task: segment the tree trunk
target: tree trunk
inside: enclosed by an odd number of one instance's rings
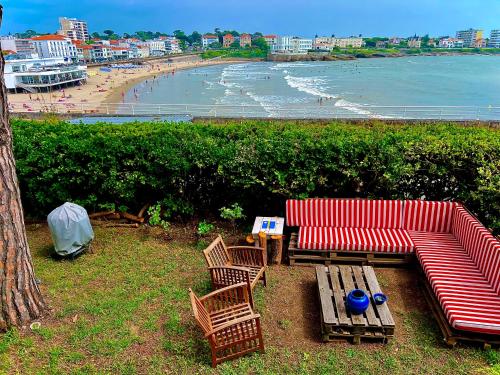
[[[0,47],[0,163],[0,331],[4,331],[12,326],[22,326],[41,315],[44,308],[44,303],[39,287],[36,282],[24,224],[24,219],[12,147],[12,130],[9,123],[7,96],[4,79],[4,69],[5,61]],[[2,19],[2,8],[0,4],[0,26]]]

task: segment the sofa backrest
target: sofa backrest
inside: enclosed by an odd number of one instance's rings
[[[402,228],[407,230],[433,232],[450,232],[453,214],[453,209],[457,204],[454,202],[428,201],[418,200],[406,200],[404,203],[403,224]]]
[[[487,280],[491,283],[496,292],[500,295],[500,241],[496,238],[474,217],[461,205],[457,205],[454,209],[453,221],[451,230],[453,234],[461,244],[474,261]]]
[[[389,200],[348,199],[313,198],[315,199],[295,200],[288,200],[286,203],[286,221],[288,226],[343,227],[374,228],[397,229],[401,228],[403,211],[403,201]]]

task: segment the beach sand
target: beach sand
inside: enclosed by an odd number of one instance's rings
[[[36,112],[43,111],[96,113],[111,110],[118,104],[122,102],[125,94],[134,86],[144,80],[157,76],[174,72],[180,70],[212,65],[249,62],[242,60],[231,60],[213,60],[189,62],[175,62],[169,63],[160,60],[150,61],[135,69],[113,69],[109,72],[101,71],[99,67],[90,67],[87,71],[88,78],[86,83],[79,86],[69,87],[47,93],[28,93],[8,94],[9,105],[11,112]]]

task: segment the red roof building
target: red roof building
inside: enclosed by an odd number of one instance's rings
[[[251,46],[252,36],[249,34],[248,34],[245,33],[240,35],[240,47],[245,48],[243,47],[250,46]]]
[[[223,40],[223,46],[224,48],[228,48],[234,43],[235,39],[235,37],[231,34],[227,33],[229,34],[224,35]]]
[[[36,41],[63,41],[67,39],[67,37],[62,35],[54,34],[51,34],[47,35],[43,35],[32,37],[31,40]]]

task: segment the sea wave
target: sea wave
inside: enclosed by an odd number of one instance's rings
[[[352,112],[359,114],[367,115],[371,115],[372,113],[371,112],[361,108],[361,104],[353,103],[343,99],[341,99],[335,102],[335,106],[339,107],[344,108]]]
[[[285,62],[283,63],[278,63],[274,65],[269,67],[269,69],[274,70],[280,70],[290,68],[303,68],[320,67],[325,65],[311,63],[309,62]]]
[[[287,75],[284,78],[289,86],[298,90],[299,91],[307,93],[311,95],[326,98],[336,98],[337,96],[331,94],[325,91],[328,89],[324,86],[327,82],[326,80],[320,77],[299,77]]]

